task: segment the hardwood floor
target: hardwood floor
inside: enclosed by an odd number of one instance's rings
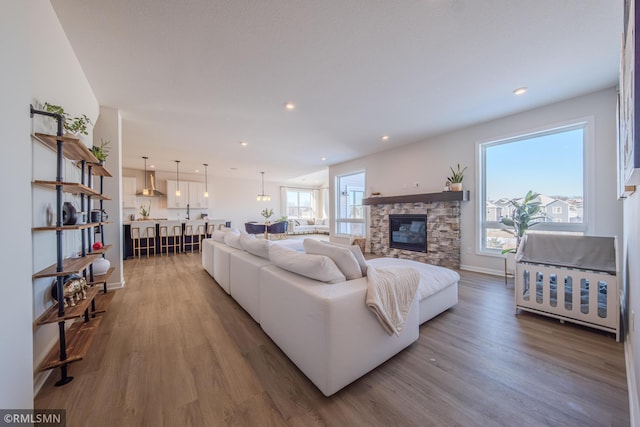
[[[458,305],[421,326],[419,340],[390,360],[329,398],[325,398],[262,331],[247,313],[224,292],[202,268],[199,254],[174,256],[124,261],[126,288],[117,292],[86,359],[69,367],[73,382],[60,388],[52,386],[60,372],[55,371],[36,398],[35,408],[66,408],[68,426],[470,426],[629,426],[629,415],[623,345],[605,333],[525,313],[513,315],[513,288],[496,277],[461,271]]]

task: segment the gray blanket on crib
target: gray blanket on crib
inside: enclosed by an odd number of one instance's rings
[[[516,258],[516,262],[523,262],[581,269],[607,273],[616,275],[615,245],[615,237],[604,237],[546,234],[529,233],[524,236]]]

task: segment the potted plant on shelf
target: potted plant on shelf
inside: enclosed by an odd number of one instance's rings
[[[515,253],[520,244],[522,238],[527,230],[540,222],[546,216],[540,215],[541,207],[541,202],[536,198],[540,195],[529,190],[523,199],[513,199],[509,202],[513,209],[510,217],[502,217],[499,222],[512,228],[512,230],[507,230],[516,237],[516,244],[515,248],[504,249],[501,254],[511,253]]]
[[[149,218],[150,212],[150,204],[149,202],[146,206],[145,204],[140,205],[140,213],[142,217],[143,220],[145,220]]]
[[[93,124],[90,118],[83,114],[81,116],[72,118],[69,114],[64,111],[63,107],[45,102],[43,107],[45,111],[63,116],[64,121],[63,126],[66,131],[75,135],[88,135],[88,126]]]
[[[466,172],[467,166],[461,169],[460,164],[457,164],[457,168],[455,171],[452,166],[451,168],[452,175],[446,179],[450,183],[451,191],[462,191],[462,183],[465,170]]]
[[[104,164],[108,156],[109,148],[107,147],[111,140],[107,140],[101,139],[100,146],[93,146],[91,150],[93,155],[97,158],[100,163],[100,164]]]

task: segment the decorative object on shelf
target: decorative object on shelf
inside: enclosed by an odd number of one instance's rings
[[[462,191],[462,184],[464,172],[466,171],[467,167],[461,169],[460,164],[457,164],[457,170],[454,170],[453,167],[450,167],[452,174],[451,176],[447,178],[447,182],[450,183],[451,191]]]
[[[143,219],[147,219],[149,217],[150,213],[150,204],[149,202],[146,206],[143,204],[140,205],[140,213]]]
[[[91,150],[93,155],[99,160],[100,164],[104,165],[105,161],[108,156],[109,148],[107,147],[110,143],[110,140],[105,140],[101,138],[100,146],[93,146]]]
[[[92,210],[90,216],[90,220],[95,223],[98,222],[103,222],[107,220],[108,218],[108,214],[103,210]]]
[[[77,211],[74,205],[70,202],[64,202],[62,211],[63,215],[63,225],[75,225],[78,219],[77,215]]]
[[[93,124],[91,120],[84,113],[79,117],[72,118],[69,114],[64,111],[63,107],[45,102],[43,107],[45,111],[62,116],[64,120],[63,125],[64,129],[71,133],[75,135],[81,134],[84,135],[88,135],[88,126]]]
[[[50,203],[47,205],[46,212],[46,222],[47,226],[52,226],[54,223],[54,218],[55,214],[52,206]]]
[[[261,189],[261,193],[257,195],[256,200],[259,201],[270,201],[271,199],[271,197],[264,192],[264,173],[266,172],[260,172],[261,174],[261,180],[262,184]]]
[[[378,197],[382,194],[379,192],[372,192],[371,195],[371,197]]]
[[[110,267],[110,261],[103,257],[100,257],[97,259],[92,263],[93,267],[93,271],[94,275],[101,275],[106,274]]]
[[[515,248],[504,249],[501,254],[511,253],[515,253],[520,244],[522,238],[527,230],[541,221],[537,220],[545,219],[545,215],[538,215],[541,209],[539,200],[534,200],[540,195],[537,193],[533,193],[530,189],[520,203],[519,199],[513,199],[509,202],[513,209],[510,217],[502,217],[499,221],[503,224],[514,228],[508,231],[516,237],[516,244]]]
[[[175,194],[176,196],[180,196],[181,194],[180,190],[179,171],[179,165],[180,161],[179,160],[175,160],[176,164],[176,178],[177,184]]]
[[[87,286],[86,279],[76,274],[65,277],[63,288],[63,301],[64,307],[76,305],[76,301],[78,302],[87,298],[86,293]],[[57,288],[57,281],[54,281],[51,287],[51,297],[56,301],[58,301]]]
[[[209,197],[208,190],[208,179],[207,170],[208,164],[203,164],[205,168],[205,188],[204,197],[207,198]]]
[[[103,248],[104,247],[102,243],[103,242],[97,241],[92,246],[93,250],[99,250]]]
[[[451,191],[451,185],[449,181],[447,180],[445,183],[443,190],[445,192]]]

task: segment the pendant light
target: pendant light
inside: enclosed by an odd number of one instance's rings
[[[207,198],[209,197],[208,190],[208,181],[207,170],[208,164],[203,164],[205,168],[205,188],[204,197]]]
[[[175,194],[176,196],[180,196],[181,194],[180,190],[179,171],[179,165],[180,161],[179,160],[175,160],[176,164],[176,171],[177,185]]]
[[[144,196],[148,196],[149,194],[149,189],[147,186],[147,161],[148,157],[146,156],[141,157],[144,159],[144,185],[142,193]]]
[[[262,190],[261,192],[256,198],[257,201],[270,201],[270,196],[265,194],[264,189],[264,173],[266,172],[261,172],[262,182]]]

